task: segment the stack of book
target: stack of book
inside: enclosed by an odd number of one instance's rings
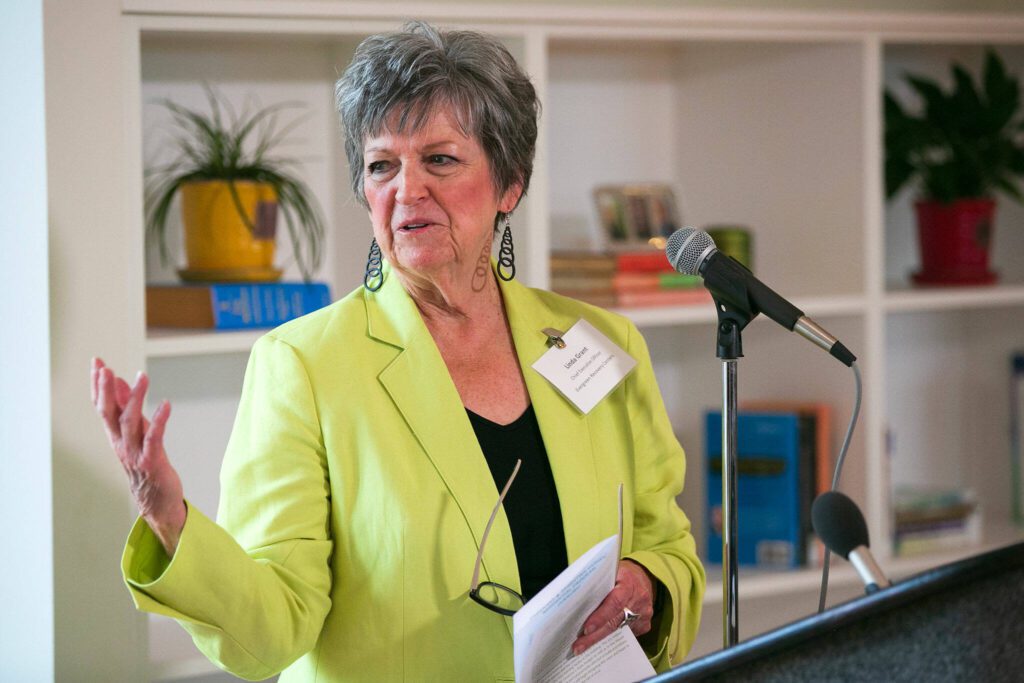
[[[146,289],[146,319],[148,327],[185,328],[225,330],[236,330],[274,327],[331,303],[329,287],[324,283],[297,283],[261,282],[257,283],[221,283],[174,285],[149,285]]]
[[[941,490],[937,491],[900,488],[895,493],[894,550],[897,555],[906,556],[959,549],[981,543],[981,510],[970,491],[954,490]]]
[[[737,418],[738,560],[740,564],[775,569],[821,564],[823,546],[814,540],[810,511],[815,497],[830,488],[832,475],[831,438],[831,407],[825,403],[793,401],[764,401],[743,405]],[[708,540],[707,557],[711,563],[720,563],[722,558],[721,465],[721,412],[710,411],[706,413],[705,434],[707,465],[707,502]]]
[[[676,272],[669,263],[662,250],[649,250],[610,253],[598,252],[553,252],[551,260],[551,289],[561,294],[603,307],[634,307],[683,305],[710,302],[710,295],[702,286],[701,278]]]
[[[798,475],[801,500],[800,515],[806,564],[820,567],[824,559],[825,546],[815,534],[811,520],[810,509],[817,496],[831,489],[834,476],[834,463],[832,437],[832,407],[828,403],[813,401],[787,400],[749,400],[742,403],[739,409],[751,412],[793,414],[797,416],[799,429],[800,469]]]

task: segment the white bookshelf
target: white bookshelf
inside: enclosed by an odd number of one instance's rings
[[[981,287],[962,287],[919,289],[913,289],[904,285],[891,288],[884,301],[885,310],[890,313],[922,311],[943,311],[989,309],[1010,309],[1024,305],[1024,284],[1001,284],[1000,285]]]
[[[227,331],[211,332],[187,330],[151,329],[147,332],[145,347],[146,357],[151,360],[185,356],[199,356],[229,353],[248,353],[255,342],[265,331],[261,330]]]
[[[254,91],[264,103],[296,98],[308,103],[309,125],[291,153],[308,161],[303,172],[325,209],[330,232],[321,278],[338,297],[359,284],[370,236],[366,214],[349,195],[347,169],[331,106],[332,86],[362,36],[398,27],[407,15],[499,34],[533,76],[544,105],[537,161],[530,196],[513,219],[520,277],[530,285],[546,286],[549,249],[587,245],[595,236],[590,189],[608,182],[663,181],[674,186],[687,225],[733,222],[752,226],[756,274],[833,332],[859,357],[865,381],[865,405],[843,477],[843,487],[864,509],[877,556],[895,577],[915,573],[964,553],[893,559],[889,542],[891,486],[912,481],[972,487],[985,502],[986,546],[1023,537],[1005,523],[1009,509],[1009,456],[1002,405],[1009,352],[1024,345],[1024,210],[1002,200],[996,226],[996,262],[1003,284],[984,288],[914,289],[907,282],[915,261],[909,196],[888,205],[881,193],[881,90],[908,68],[943,74],[951,57],[976,64],[985,45],[999,45],[1012,69],[1024,73],[1024,17],[675,9],[562,8],[544,5],[414,5],[268,0],[212,4],[197,0],[124,0],[123,39],[138,58],[124,68],[128,131],[135,131],[124,188],[141,212],[142,167],[162,155],[155,139],[161,113],[146,102],[162,96],[198,104],[203,80],[215,82],[233,99]],[[152,331],[137,340],[159,393],[176,404],[167,444],[186,483],[209,513],[215,505],[217,473],[249,347],[262,332],[212,333]],[[688,486],[681,499],[701,546],[704,538],[703,411],[720,403],[719,361],[714,357],[714,309],[709,305],[623,310],[645,333],[670,415],[689,456]],[[791,398],[830,402],[835,409],[834,450],[838,448],[852,404],[853,384],[848,370],[817,349],[766,321],[757,320],[744,331],[744,358],[740,365],[740,399]],[[741,634],[745,637],[808,613],[816,606],[819,573],[812,570],[741,576]],[[215,670],[192,656],[162,653],[159,637],[152,646],[155,678],[170,680]],[[720,646],[720,583],[710,576],[705,624],[695,654]],[[854,573],[837,561],[832,578],[836,600],[859,592]],[[135,257],[153,281],[174,277],[136,243]],[[132,286],[142,301],[142,268]],[[141,215],[121,229],[140,231]]]

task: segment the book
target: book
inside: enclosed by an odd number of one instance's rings
[[[711,293],[701,287],[700,289],[675,289],[640,291],[619,291],[616,295],[618,305],[624,307],[667,306],[712,303]]]
[[[700,288],[703,280],[699,277],[676,272],[616,272],[612,278],[612,284],[617,291],[646,291],[664,289],[691,289]]]
[[[551,260],[551,289],[557,293],[604,307],[648,307],[686,305],[712,301],[709,293],[701,286],[702,278],[678,273],[672,270],[661,250],[653,249],[649,251],[635,251],[612,254],[597,252],[553,252]]]
[[[146,318],[148,327],[163,327],[231,330],[273,327],[330,304],[329,286],[324,283],[212,283],[201,285],[151,285],[146,288]]]
[[[556,251],[551,254],[550,267],[552,274],[570,274],[574,275],[587,274],[602,274],[610,277],[616,271],[616,260],[613,255],[602,252],[570,251]]]
[[[754,400],[742,402],[740,410],[795,413],[801,417],[801,460],[805,465],[801,476],[803,503],[801,510],[802,521],[807,541],[808,563],[823,563],[825,546],[814,533],[809,511],[816,496],[830,490],[834,473],[834,464],[832,438],[832,407],[825,402],[781,400]]]
[[[972,517],[957,524],[945,528],[912,532],[897,535],[894,540],[894,552],[897,556],[906,557],[941,552],[958,551],[978,545],[981,541],[981,519],[979,514],[975,513]]]
[[[739,564],[768,568],[795,568],[806,563],[805,538],[801,520],[800,461],[800,419],[796,413],[762,412],[740,412],[737,416],[737,559]],[[707,411],[705,418],[705,436],[707,467],[707,519],[708,537],[707,558],[710,563],[722,563],[722,458],[721,412]]]
[[[673,272],[658,272],[659,287],[663,288],[699,288],[703,286],[703,278],[697,275],[693,275],[673,271]]]
[[[598,306],[610,308],[616,306],[616,298],[612,280],[615,270],[615,258],[602,252],[568,252],[562,251],[552,253],[550,265],[551,271],[551,289],[559,294],[584,301]]]
[[[894,521],[893,530],[894,552],[901,556],[955,549],[979,543],[981,539],[981,509],[974,495],[969,491],[956,489],[948,490],[929,490],[903,486],[897,489],[894,495]]]
[[[615,272],[612,278],[612,285],[617,292],[640,291],[647,291],[658,290],[660,287],[659,273],[651,272]]]
[[[621,272],[676,272],[662,250],[653,249],[649,251],[636,251],[617,253],[615,257],[617,270]]]
[[[977,501],[972,491],[957,489],[925,489],[909,486],[900,486],[895,491],[893,504],[895,525],[897,530],[905,526],[923,525],[963,519],[972,513],[977,506]]]

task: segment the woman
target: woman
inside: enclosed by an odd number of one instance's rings
[[[516,459],[524,462],[486,544],[482,567],[488,579],[530,596],[595,543],[617,532],[616,487],[625,482],[624,541],[615,588],[587,620],[573,650],[582,651],[627,621],[660,670],[682,659],[697,631],[704,580],[687,520],[674,501],[682,485],[684,458],[664,411],[643,340],[629,321],[587,305],[519,285],[512,278],[510,215],[526,191],[532,168],[538,104],[529,80],[498,41],[472,32],[439,32],[424,24],[412,24],[403,32],[364,40],[336,90],[355,193],[369,210],[374,237],[364,286],[327,308],[271,331],[253,346],[235,426],[225,455],[218,525],[184,501],[181,485],[161,446],[170,406],[163,402],[148,423],[140,412],[148,381],[141,373],[132,387],[96,360],[93,367],[94,399],[142,514],[130,536],[122,566],[138,608],[176,617],[212,661],[244,678],[263,678],[287,668],[281,681],[512,680],[511,621],[469,598],[469,587],[483,528]],[[530,366],[547,348],[543,327],[565,330],[584,318],[638,361],[635,371],[584,416]],[[507,245],[496,275],[489,257],[498,226]]]

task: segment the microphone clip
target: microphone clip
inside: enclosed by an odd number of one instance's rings
[[[713,290],[711,291],[718,317],[716,347],[716,356],[723,360],[733,360],[743,357],[741,332],[758,313],[745,306],[736,306],[731,298],[721,297]]]
[[[716,354],[719,359],[726,360],[738,359],[743,356],[740,332],[761,312],[754,298],[748,288],[748,278],[735,276],[734,272],[743,271],[750,273],[740,264],[721,252],[716,251],[702,265],[700,273],[704,280],[704,284],[711,294],[715,304],[718,317]],[[709,268],[711,262],[715,262],[715,268]]]

